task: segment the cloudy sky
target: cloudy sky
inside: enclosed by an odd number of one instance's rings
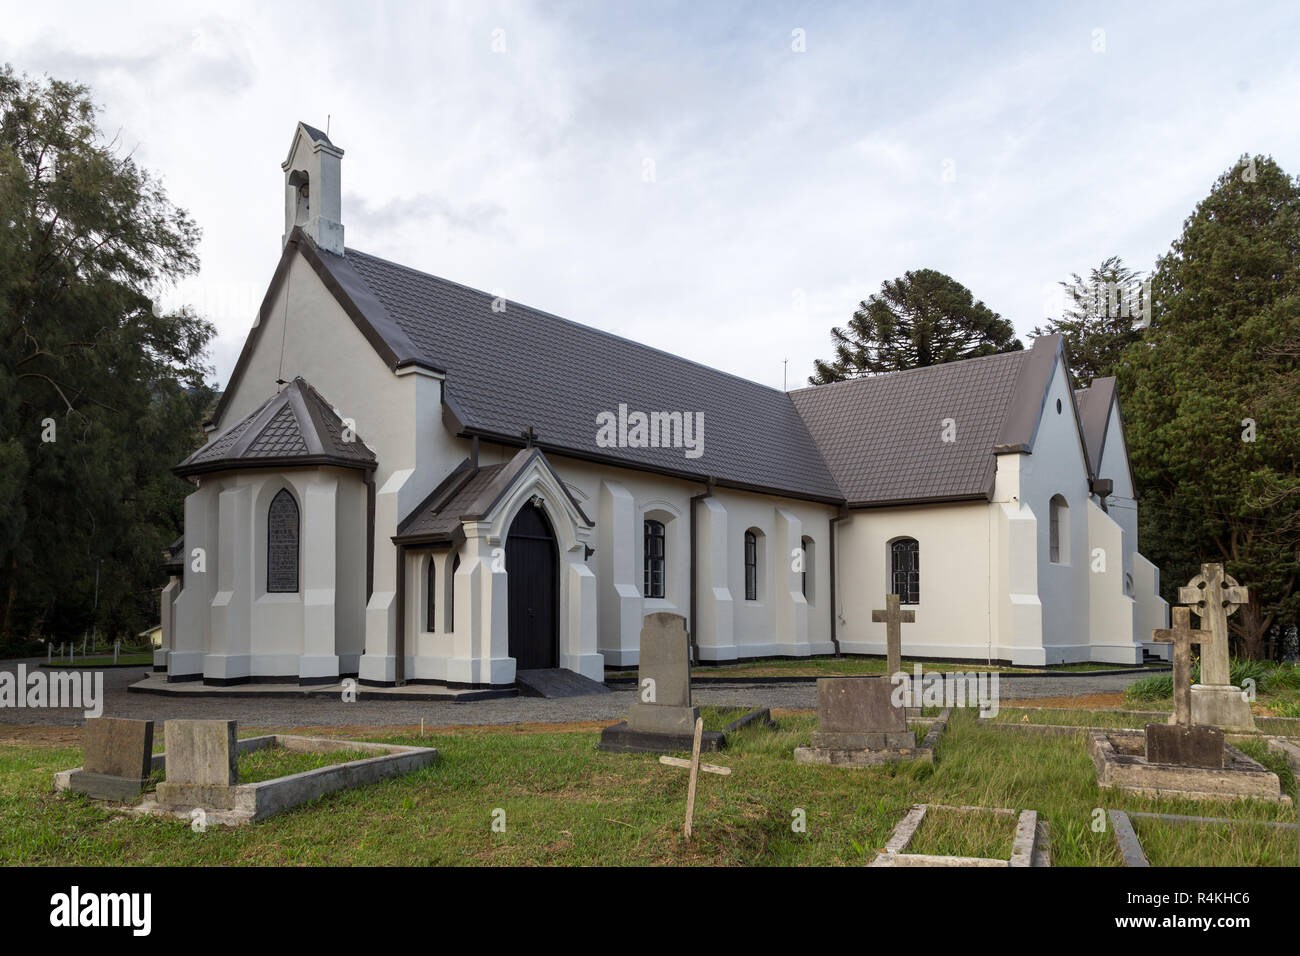
[[[89,83],[103,108],[102,127],[122,140],[203,228],[202,273],[168,294],[195,306],[219,327],[211,359],[224,384],[279,256],[283,221],[282,162],[298,119],[325,129],[343,150],[343,217],[349,245],[779,387],[787,358],[790,387],[802,384],[858,301],[908,269],[935,268],[954,276],[1025,335],[1060,305],[1056,282],[1116,254],[1147,271],[1218,176],[1244,152],[1271,154],[1291,174],[1300,173],[1300,7],[1293,2],[1057,4],[433,3],[22,3],[0,0],[0,58],[21,70]]]

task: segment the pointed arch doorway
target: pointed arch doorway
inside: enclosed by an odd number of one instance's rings
[[[508,635],[509,655],[515,659],[517,671],[559,667],[558,616],[558,551],[554,531],[542,507],[531,501],[521,509],[512,522],[506,544],[506,566],[508,585]]]

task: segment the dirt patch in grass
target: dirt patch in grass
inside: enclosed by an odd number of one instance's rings
[[[42,726],[0,725],[0,744],[54,746],[81,746],[84,736],[84,731],[81,727],[58,726]]]

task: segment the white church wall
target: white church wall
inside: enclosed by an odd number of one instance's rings
[[[1124,530],[1092,500],[1086,501],[1089,543],[1088,554],[1090,660],[1111,662],[1119,664],[1140,664],[1142,660],[1141,642],[1135,641],[1138,605],[1126,591],[1124,564],[1119,558],[1124,552]]]
[[[915,611],[916,623],[901,626],[903,656],[984,659],[990,655],[993,611],[990,597],[993,587],[989,550],[996,519],[992,505],[984,502],[957,503],[856,510],[837,526],[837,601],[840,618],[838,637],[843,653],[884,655],[887,649],[885,625],[871,622],[872,610],[884,608],[885,595],[892,591],[890,543],[900,538],[914,538],[918,543],[920,576],[919,604],[904,606]]]
[[[1019,666],[1041,666],[1048,663],[1043,641],[1044,607],[1039,594],[1040,521],[1031,508],[1017,498],[996,504],[997,526],[994,571],[997,588],[993,603],[996,626],[992,657]],[[1005,463],[1010,456],[1000,456],[999,463]]]
[[[828,505],[720,488],[697,504],[697,627],[690,622],[690,499],[706,490],[700,483],[551,454],[547,457],[595,524],[595,554],[590,563],[597,606],[597,643],[608,667],[636,666],[643,615],[662,610],[688,617],[703,662],[778,655],[799,656],[832,652],[829,618],[829,579],[826,573],[810,575],[813,599],[804,601],[791,553],[806,535],[814,542],[813,561],[824,563],[829,543],[829,518],[836,512]],[[644,521],[650,517],[665,523],[666,580],[664,598],[644,598]],[[744,532],[752,526],[762,532],[764,546],[759,601],[744,601]],[[479,452],[482,465],[508,460],[518,449],[483,442]]]
[[[199,489],[186,500],[186,585],[175,601],[174,649],[169,656],[169,673],[174,677],[201,674],[205,680],[229,682],[261,677],[324,679],[355,671],[364,632],[365,550],[355,545],[364,539],[366,496],[360,474],[342,469],[313,468],[279,471],[260,469],[203,476]],[[296,593],[266,592],[267,513],[271,500],[281,489],[289,489],[299,508],[299,587]],[[205,572],[194,571],[194,548],[202,548]]]
[[[1087,477],[1087,463],[1072,403],[1072,395],[1066,367],[1058,360],[1053,371],[1031,454],[1022,456],[1020,464],[1020,498],[1037,518],[1038,545],[1038,594],[1042,607],[1042,646],[1046,664],[1090,660],[1088,527],[1086,506],[1090,495]],[[1060,494],[1069,508],[1065,534],[1069,547],[1056,562],[1051,560],[1051,499]]]
[[[454,448],[441,424],[440,381],[428,373],[393,374],[303,257],[295,255],[266,315],[258,339],[211,438],[230,425],[243,419],[277,391],[276,380],[302,376],[337,408],[343,418],[354,421],[357,433],[377,454],[375,526],[374,591],[367,609],[366,652],[359,665],[362,679],[384,683],[395,679],[396,557],[390,540],[401,517],[416,507],[452,466],[442,467]],[[364,584],[364,546],[362,542],[362,579]]]
[[[203,657],[209,645],[211,602],[216,592],[217,580],[214,564],[218,550],[218,498],[222,485],[220,477],[204,476],[199,479],[199,487],[184,500],[185,529],[182,588],[175,598],[173,611],[175,624],[171,648],[167,656],[168,675],[171,679],[201,677],[203,670]]]
[[[1151,641],[1152,629],[1169,628],[1169,604],[1160,595],[1160,570],[1142,555],[1134,553],[1133,560],[1134,590],[1137,601],[1137,636],[1142,642],[1147,652],[1164,660],[1172,660],[1172,644]]]

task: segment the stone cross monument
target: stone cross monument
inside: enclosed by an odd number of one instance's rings
[[[1172,611],[1172,629],[1153,629],[1152,641],[1173,643],[1174,722],[1170,724],[1147,724],[1145,730],[1147,763],[1156,764],[1222,768],[1224,760],[1224,736],[1221,728],[1194,724],[1190,681],[1192,644],[1200,643],[1204,649],[1213,639],[1208,631],[1191,629],[1189,608],[1176,606]]]
[[[901,623],[915,623],[915,610],[900,610],[900,596],[896,594],[887,594],[885,610],[876,609],[872,611],[872,623],[886,623],[887,645],[887,674],[891,676],[901,671]]]
[[[1202,564],[1200,573],[1185,586],[1179,588],[1179,600],[1201,619],[1202,646],[1201,681],[1191,688],[1192,723],[1217,726],[1229,731],[1255,731],[1255,726],[1250,706],[1241,689],[1230,684],[1229,642],[1228,617],[1249,600],[1249,591],[1224,573],[1223,564]]]

